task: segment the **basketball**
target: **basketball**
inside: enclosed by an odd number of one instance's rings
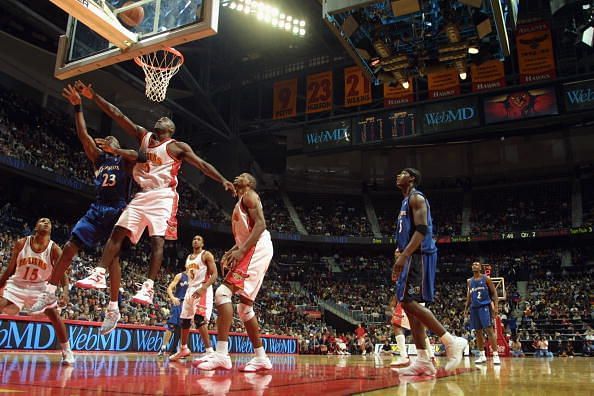
[[[144,17],[144,9],[140,6],[128,10],[118,14],[118,18],[126,25],[130,27],[135,27],[139,25],[143,21]],[[133,3],[133,1],[128,1],[121,7],[125,7]]]

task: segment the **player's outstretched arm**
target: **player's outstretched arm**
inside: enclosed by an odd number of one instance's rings
[[[16,267],[17,262],[16,261],[18,255],[24,246],[26,238],[20,238],[15,244],[13,248],[11,257],[7,268],[0,278],[0,289],[4,288],[5,285],[10,276],[14,274]]]
[[[82,145],[88,159],[94,164],[97,160],[100,154],[100,150],[96,145],[92,138],[88,133],[86,126],[86,124],[82,110],[82,101],[80,96],[76,89],[69,84],[62,90],[62,96],[68,100],[75,110],[75,124],[77,135]]]
[[[134,163],[138,161],[139,155],[137,151],[130,149],[124,149],[114,146],[113,143],[105,139],[100,138],[96,138],[95,141],[101,150],[107,153],[117,156],[121,156],[125,161],[130,163]]]
[[[146,133],[146,129],[136,124],[121,112],[119,108],[110,103],[94,91],[91,84],[86,85],[79,80],[75,84],[76,90],[82,95],[92,101],[104,112],[109,116],[128,134],[136,138],[140,142]]]
[[[233,184],[220,174],[218,170],[215,167],[198,156],[187,143],[179,142],[169,144],[168,149],[172,155],[176,158],[186,162],[195,167],[212,179],[222,184],[226,191],[230,191],[235,196],[236,193]]]

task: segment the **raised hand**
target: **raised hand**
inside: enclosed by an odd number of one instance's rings
[[[237,195],[237,193],[234,186],[230,181],[226,180],[227,181],[223,182],[223,186],[225,189],[225,191],[230,191],[235,198]]]
[[[62,96],[69,101],[71,105],[75,106],[81,104],[81,98],[79,94],[76,89],[69,84],[63,89],[62,94]]]
[[[75,83],[75,88],[80,94],[86,98],[91,100],[93,99],[95,94],[93,89],[92,88],[92,84],[85,85],[82,81],[78,80]]]
[[[101,138],[95,138],[95,142],[100,149],[105,152],[111,154],[115,154],[116,147],[111,144],[108,140]]]

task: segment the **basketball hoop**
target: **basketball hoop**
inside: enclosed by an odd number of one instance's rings
[[[148,54],[138,56],[134,58],[135,62],[144,69],[146,86],[145,93],[150,100],[157,102],[162,102],[165,98],[170,79],[177,73],[184,62],[184,57],[180,51],[170,47],[167,47]]]

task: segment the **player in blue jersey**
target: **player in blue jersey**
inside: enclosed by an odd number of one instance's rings
[[[163,355],[172,336],[174,337],[169,351],[172,355],[177,349],[177,348],[181,333],[180,320],[181,309],[188,286],[189,280],[188,268],[184,272],[178,273],[170,283],[167,289],[167,293],[169,298],[172,303],[170,311],[170,315],[167,321],[167,328],[159,355]]]
[[[139,156],[135,150],[125,150],[120,148],[118,140],[112,136],[108,136],[104,139],[94,139],[88,134],[81,104],[81,97],[73,87],[69,85],[63,91],[62,95],[74,106],[76,130],[78,137],[82,144],[86,155],[93,165],[95,172],[95,183],[96,199],[85,214],[77,223],[72,230],[71,237],[64,247],[61,255],[50,277],[46,293],[41,293],[31,310],[32,314],[38,314],[57,306],[57,300],[55,294],[56,288],[70,264],[81,248],[86,247],[90,248],[106,241],[122,211],[126,206],[130,190],[130,176],[132,168]],[[119,262],[119,256],[117,256],[110,267],[110,277],[122,278],[119,265],[112,265]],[[110,294],[119,293],[112,286]],[[112,285],[120,284],[112,281]],[[105,271],[101,275],[105,278]]]
[[[435,317],[432,312],[421,304],[432,302],[434,297],[435,278],[437,259],[437,249],[433,239],[430,206],[423,193],[416,189],[422,179],[419,171],[413,168],[406,168],[397,175],[396,182],[404,197],[399,213],[396,233],[395,237],[397,245],[395,254],[396,260],[393,268],[392,279],[396,283],[396,298],[400,302],[409,319],[412,335],[417,349],[418,357],[409,367],[394,370],[400,375],[435,375],[436,370],[429,357],[425,340],[427,328],[437,335],[445,346],[448,360],[444,368],[448,371],[457,367],[461,361],[463,353],[468,344],[465,339],[451,335]]]
[[[498,297],[496,289],[490,278],[487,275],[481,274],[481,266],[480,262],[472,262],[472,268],[473,276],[467,280],[467,296],[465,308],[465,317],[470,306],[470,327],[475,330],[477,340],[477,345],[480,352],[479,358],[474,362],[478,364],[487,362],[484,347],[484,341],[483,330],[486,332],[493,351],[493,363],[499,366],[500,362],[498,352],[497,339],[493,324],[493,319],[498,311]]]

